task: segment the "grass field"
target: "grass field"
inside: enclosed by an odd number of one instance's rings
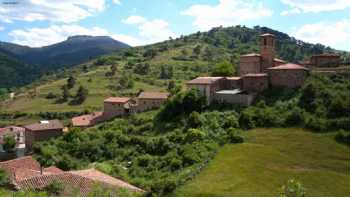
[[[194,179],[178,189],[173,196],[210,197],[268,197],[277,196],[279,188],[289,179],[294,178],[300,181],[306,189],[306,197],[348,197],[350,193],[350,147],[339,144],[334,140],[334,134],[317,134],[298,129],[258,129],[246,133],[246,142],[239,145],[227,145],[223,147],[213,161],[209,164],[207,168]]]

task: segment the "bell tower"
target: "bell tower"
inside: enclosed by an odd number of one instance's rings
[[[272,34],[264,34],[260,36],[260,52],[262,57],[261,72],[267,72],[267,68],[273,67],[274,66],[275,50],[275,36]]]

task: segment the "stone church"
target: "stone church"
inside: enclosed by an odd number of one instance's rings
[[[213,102],[237,104],[244,106],[249,106],[254,100],[259,93],[271,87],[297,88],[303,85],[309,73],[309,69],[303,66],[285,62],[287,61],[275,58],[275,52],[276,40],[274,34],[264,34],[260,36],[260,54],[255,53],[243,55],[240,57],[240,61],[238,71],[239,76],[227,77],[199,77],[186,83],[189,88],[197,88],[203,96],[207,98],[207,104],[211,104]]]

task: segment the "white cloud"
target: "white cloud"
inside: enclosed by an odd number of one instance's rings
[[[194,25],[198,28],[202,30],[207,30],[213,27],[221,26],[230,26],[239,24],[245,21],[256,19],[263,17],[272,16],[272,12],[269,8],[264,7],[261,1],[251,0],[220,0],[218,5],[213,6],[204,4],[194,5],[180,13],[184,15],[195,17]]]
[[[139,30],[138,34],[138,38],[133,38],[138,41],[137,45],[141,45],[153,43],[162,41],[166,40],[170,37],[177,37],[177,35],[169,29],[169,23],[166,21],[161,19],[157,19],[149,20],[141,16],[131,16],[124,20],[123,19],[123,23],[137,26],[138,30]]]
[[[283,3],[291,7],[291,9],[286,11],[284,11],[280,14],[299,14],[297,13],[293,13],[293,9],[295,11],[296,9],[299,10],[299,13],[303,12],[306,13],[311,12],[315,13],[324,11],[328,11],[343,10],[350,7],[350,0],[281,0],[282,2]]]
[[[38,47],[45,46],[66,40],[68,36],[81,35],[88,35],[97,36],[108,35],[109,33],[105,30],[101,28],[97,27],[93,27],[92,29],[85,28],[78,25],[53,25],[46,28],[33,28],[22,30],[13,30],[8,34],[13,38],[12,42],[23,45],[34,47]]]
[[[281,12],[281,15],[284,16],[296,14],[300,14],[301,13],[300,9],[296,8],[295,8]]]
[[[6,30],[5,29],[5,28],[1,26],[0,27],[0,31]]]
[[[113,0],[113,4],[114,3],[118,5],[122,4],[121,3],[120,0]]]
[[[100,11],[103,11],[106,5],[105,0],[54,0],[56,1],[48,0],[22,0],[15,4],[2,4],[0,8],[0,21],[8,22],[8,23],[12,22],[16,20],[32,22],[35,21],[51,21],[69,23],[78,21],[92,15],[93,14]]]
[[[128,18],[123,20],[122,22],[126,24],[136,24],[145,23],[147,21],[144,17],[140,16],[129,16]]]
[[[327,22],[321,22],[313,24],[307,24],[303,26],[295,32],[292,35],[298,39],[313,43],[320,43],[337,49],[350,50],[350,47],[348,43],[350,43],[350,20],[345,20],[333,23]]]

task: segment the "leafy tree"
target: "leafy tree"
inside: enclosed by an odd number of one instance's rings
[[[120,77],[119,83],[117,87],[117,89],[122,89],[133,88],[134,84],[134,81],[131,75],[126,73],[124,73],[121,78]]]
[[[88,90],[82,86],[80,86],[75,97],[75,101],[78,105],[79,104],[83,103],[86,99],[88,95]]]
[[[213,53],[211,49],[208,47],[207,46],[204,52],[203,56],[206,61],[212,61],[213,57]]]
[[[171,79],[173,76],[173,67],[171,66],[163,65],[162,67],[161,65],[160,79]]]
[[[234,69],[232,64],[227,61],[224,61],[216,65],[215,66],[212,72],[212,76],[230,76],[234,75]]]
[[[7,152],[12,152],[16,146],[17,143],[15,138],[13,137],[15,136],[10,135],[6,135],[4,138],[3,149]]]
[[[76,79],[72,76],[70,76],[67,80],[67,87],[68,89],[72,89],[75,85],[76,83]]]
[[[193,49],[193,53],[197,56],[199,56],[201,53],[201,47],[202,46],[198,45]]]
[[[141,75],[147,75],[149,73],[150,69],[150,65],[149,63],[146,63],[142,64],[137,64],[134,68],[134,72]]]
[[[144,57],[152,59],[153,58],[157,55],[157,51],[152,48],[147,50],[146,50],[144,54],[143,55]]]

